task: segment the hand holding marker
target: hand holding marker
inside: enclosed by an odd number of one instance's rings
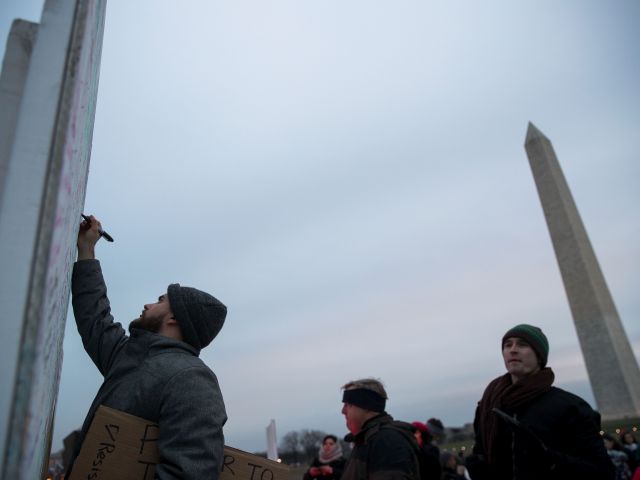
[[[100,228],[99,232],[101,236],[102,237],[109,242],[114,242],[114,239],[105,231],[101,229]],[[91,218],[83,214],[81,214],[81,215],[85,221],[87,221],[90,225],[91,221]]]

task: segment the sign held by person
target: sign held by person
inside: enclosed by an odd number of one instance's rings
[[[74,466],[70,480],[149,480],[154,478],[155,466],[159,461],[157,442],[159,435],[159,426],[155,423],[102,405],[98,408]],[[224,446],[224,461],[220,480],[288,480],[289,466],[233,448]]]

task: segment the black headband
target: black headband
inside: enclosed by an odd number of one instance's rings
[[[371,390],[360,388],[355,389],[345,390],[343,394],[343,403],[348,403],[370,411],[379,412],[384,412],[386,401],[381,395]]]

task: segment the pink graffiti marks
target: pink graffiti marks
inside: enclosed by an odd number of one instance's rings
[[[72,69],[63,86],[64,93],[60,98],[66,98],[69,114],[66,125],[57,125],[64,129],[61,165],[47,266],[38,335],[34,347],[35,365],[26,423],[21,451],[20,469],[25,478],[38,478],[46,450],[46,444],[51,427],[53,410],[57,396],[62,358],[62,344],[69,297],[71,271],[74,260],[76,235],[85,194],[87,172],[90,158],[105,10],[105,0],[90,0],[85,3],[86,7],[83,18],[77,18],[76,22],[84,22],[83,36],[69,54],[73,56],[67,63]]]

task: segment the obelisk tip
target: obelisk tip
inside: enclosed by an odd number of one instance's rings
[[[544,134],[531,122],[529,122],[526,137],[525,143],[529,143],[531,141],[536,140],[534,139],[546,138]]]

